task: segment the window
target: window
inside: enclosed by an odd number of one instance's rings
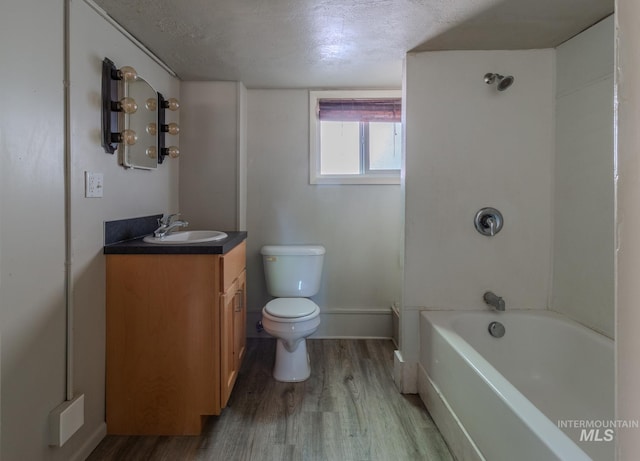
[[[311,91],[310,96],[310,184],[399,184],[402,152],[401,102],[400,91]]]

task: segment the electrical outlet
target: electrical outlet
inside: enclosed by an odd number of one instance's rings
[[[89,198],[96,197],[103,197],[103,174],[93,172],[85,171],[85,197]]]

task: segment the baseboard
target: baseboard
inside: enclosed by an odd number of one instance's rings
[[[456,461],[486,461],[486,460],[458,419],[446,400],[437,387],[429,377],[421,364],[418,364],[418,392],[428,411],[442,435]]]
[[[79,448],[76,453],[69,458],[70,461],[82,461],[86,460],[93,451],[106,436],[107,434],[107,427],[105,421],[104,423],[99,424],[95,430]]]
[[[416,370],[417,370],[415,362],[406,362],[400,350],[396,350],[394,356],[394,381],[399,391],[404,394],[418,394]]]
[[[62,447],[84,424],[84,394],[77,395],[72,399],[65,401],[52,410],[49,415],[49,427],[50,431],[49,438],[49,445],[53,447]]]
[[[341,308],[326,309],[322,308],[320,315],[321,322],[317,332],[312,335],[311,339],[348,338],[393,338],[393,330],[392,310],[388,308]],[[257,332],[256,325],[262,318],[262,312],[247,312],[247,337],[253,338],[270,337],[266,332]]]

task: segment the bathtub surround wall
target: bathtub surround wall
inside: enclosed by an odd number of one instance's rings
[[[321,309],[321,326],[315,337],[358,336],[392,336],[391,304],[399,299],[401,287],[400,241],[402,233],[402,199],[400,185],[309,185],[309,99],[307,90],[251,90],[247,91],[248,132],[247,144],[248,162],[248,232],[247,263],[249,295],[248,335],[255,336],[254,323],[261,318],[261,309],[271,297],[266,292],[260,249],[263,244],[291,244],[318,243],[326,247],[322,284],[319,294],[313,298]]]
[[[401,348],[404,361],[410,367],[416,362],[418,350],[418,313],[420,309],[487,309],[482,300],[483,292],[490,290],[504,298],[508,309],[543,309],[547,307],[551,261],[552,174],[554,143],[554,50],[532,50],[528,51],[458,51],[411,53],[407,55],[405,79],[406,99],[406,178],[404,307],[401,323]],[[487,206],[497,208],[505,216],[502,232],[493,237],[483,236],[475,230],[473,220],[477,210]],[[483,81],[486,72],[497,72],[515,76],[515,83],[503,93]]]
[[[553,278],[551,292],[550,308],[566,315],[612,338],[614,334],[614,178],[613,174],[614,160],[614,20],[611,16],[560,46],[556,51],[556,142],[554,172],[554,211]]]
[[[48,414],[65,399],[64,169],[63,26],[64,2],[10,1],[2,20],[0,47],[3,65],[16,71],[3,85],[2,96],[12,109],[2,112],[0,130],[2,200],[0,238],[2,314],[2,445],[0,457],[4,460],[80,460],[85,458],[105,434],[104,411],[105,348],[103,229],[104,221],[177,210],[178,161],[167,161],[155,171],[126,170],[118,165],[117,156],[105,154],[100,144],[101,96],[101,61],[106,56],[119,65],[133,65],[141,75],[163,94],[179,97],[179,83],[84,1],[70,1],[70,120],[72,291],[71,295],[74,309],[74,391],[84,395],[84,424],[62,448],[49,448],[48,443]],[[84,198],[84,171],[102,172],[104,176],[104,198]]]
[[[637,308],[638,238],[638,206],[637,149],[638,103],[637,78],[638,60],[630,45],[639,35],[628,18],[637,17],[640,9],[625,4],[625,11],[616,10],[617,24],[611,16],[552,51],[556,56],[554,99],[556,104],[554,115],[547,120],[555,131],[551,168],[552,256],[549,271],[552,275],[547,291],[549,307],[611,338],[616,337],[616,409],[615,420],[636,421],[640,418],[639,406],[635,405],[639,376],[636,370],[638,312]],[[407,299],[403,318],[402,353],[411,358],[413,339],[412,320],[420,307],[410,306],[412,290],[419,285],[407,277],[405,287]],[[637,429],[616,429],[617,459],[630,460],[638,453]],[[416,221],[416,208],[411,206],[412,163],[419,145],[407,141],[407,222]],[[407,226],[407,268],[413,257],[410,244],[412,229]],[[617,216],[613,220],[614,178],[618,178],[616,197]],[[411,72],[407,72],[407,93],[412,94]],[[617,134],[617,170],[615,170],[614,138]],[[614,391],[605,391],[603,401],[613,398]],[[407,135],[411,138],[412,119],[408,117]],[[473,124],[473,114],[462,119],[465,124]],[[613,379],[613,369],[604,373],[603,378]],[[615,68],[613,64],[615,42],[618,46]],[[417,100],[409,98],[408,111]],[[516,77],[516,85],[521,82],[516,72],[510,70]],[[410,367],[396,367],[396,373]],[[463,305],[445,307],[465,309]],[[417,272],[407,269],[407,276]],[[614,76],[618,88],[614,93]],[[423,233],[427,225],[417,228]]]
[[[640,30],[637,26],[637,19],[640,15],[640,6],[639,2],[616,1],[616,119],[617,123],[616,142],[616,223],[617,227],[616,244],[616,324],[615,328],[616,346],[616,418],[623,420],[640,420],[640,400],[637,393],[640,388],[640,368],[637,364],[640,351],[640,336],[637,331],[640,324],[640,310],[637,303],[640,298],[640,285],[637,278],[640,273],[640,205],[638,199],[640,195],[640,129],[640,57],[637,46],[640,41]],[[618,461],[634,461],[640,452],[640,440],[637,429],[619,429],[616,434]]]

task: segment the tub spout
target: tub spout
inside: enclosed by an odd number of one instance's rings
[[[502,297],[498,296],[492,292],[489,291],[484,293],[483,298],[486,304],[492,307],[496,310],[501,311],[505,311],[505,302]]]

